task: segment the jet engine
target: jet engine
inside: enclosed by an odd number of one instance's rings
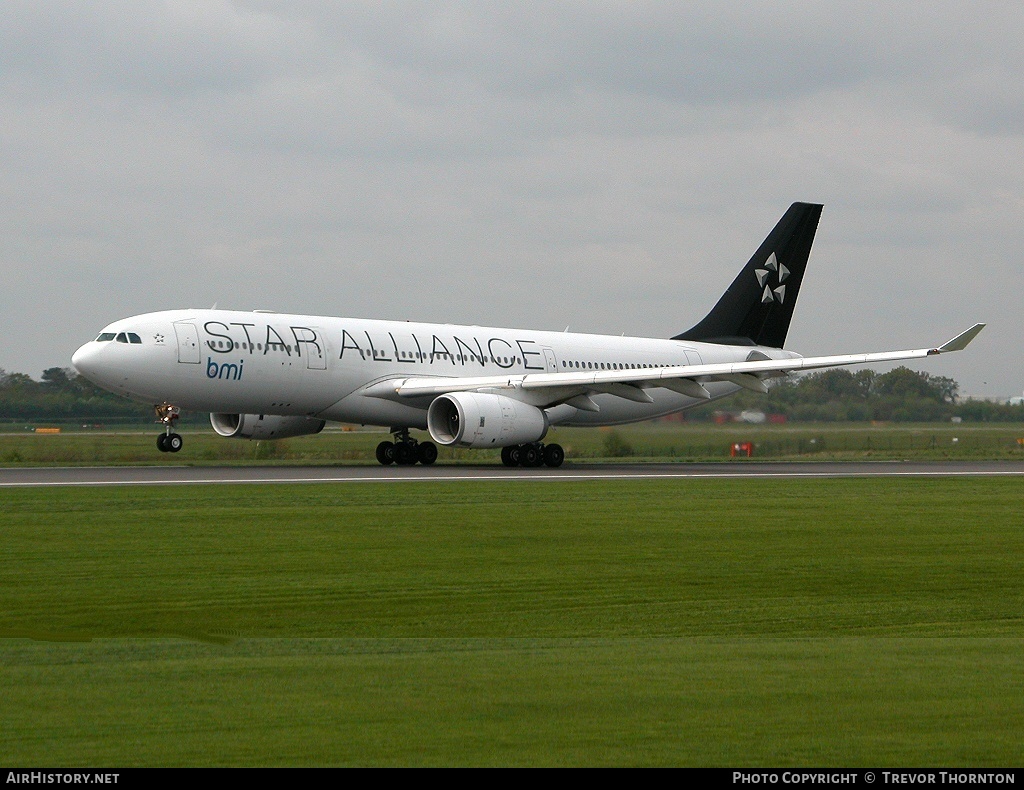
[[[428,410],[427,421],[429,432],[434,441],[442,445],[456,445],[473,448],[503,447],[512,445],[536,442],[543,438],[548,428],[548,418],[543,410],[501,395],[472,392],[458,392],[439,396],[433,400]]]
[[[321,433],[326,421],[301,416],[211,413],[210,418],[213,429],[221,436],[254,440],[268,440]]]

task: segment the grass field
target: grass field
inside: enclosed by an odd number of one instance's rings
[[[1024,425],[1011,423],[903,424],[840,423],[768,425],[689,423],[658,421],[604,429],[552,428],[545,441],[563,443],[569,461],[591,461],[612,458],[660,461],[728,461],[733,442],[753,442],[755,460],[912,459],[1024,459]],[[390,435],[380,430],[329,430],[319,435],[268,442],[229,440],[215,435],[211,428],[183,429],[185,448],[177,455],[156,452],[157,427],[144,431],[133,429],[116,432],[63,429],[59,435],[42,435],[8,427],[0,435],[0,466],[98,464],[208,464],[293,463],[306,464],[373,463],[376,444]],[[498,451],[440,448],[440,463],[498,461]]]
[[[131,488],[3,491],[0,648],[0,760],[10,765],[684,765],[1013,766],[1021,763],[1024,734],[1024,529],[1018,480],[973,478],[949,480],[721,480],[654,482],[522,482]]]

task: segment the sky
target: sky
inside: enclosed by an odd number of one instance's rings
[[[58,2],[5,0],[0,40],[0,368],[38,377],[45,368],[69,366],[74,350],[115,319],[164,308],[211,307],[669,337],[701,320],[792,201],[825,204],[786,347],[807,356],[936,346],[978,321],[990,324],[966,351],[909,366],[958,380],[962,394],[988,398],[1024,392],[1020,298],[1024,287],[1024,4],[1006,3],[718,2],[226,2],[211,0]]]

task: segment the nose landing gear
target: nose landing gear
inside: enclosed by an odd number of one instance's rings
[[[158,423],[165,425],[165,432],[157,437],[157,447],[159,451],[176,453],[181,450],[183,443],[182,437],[173,430],[174,423],[180,416],[178,408],[168,403],[162,403],[154,407]]]
[[[376,459],[382,465],[388,465],[392,463],[399,465],[413,465],[417,463],[429,466],[435,462],[438,454],[437,447],[430,441],[420,442],[409,435],[408,427],[393,430],[395,441],[383,441],[376,447]]]

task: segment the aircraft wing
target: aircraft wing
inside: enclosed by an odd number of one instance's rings
[[[514,389],[536,391],[539,396],[549,389],[553,402],[567,400],[586,392],[608,393],[640,402],[651,402],[650,396],[643,392],[644,388],[665,387],[695,397],[711,397],[701,383],[712,381],[727,381],[755,391],[768,392],[763,379],[806,370],[921,358],[964,349],[986,325],[980,322],[938,347],[858,354],[778,359],[762,359],[737,362],[674,366],[638,369],[519,374],[499,376],[459,377],[415,377],[388,380],[375,385],[365,394],[378,397],[419,397],[466,391]]]

